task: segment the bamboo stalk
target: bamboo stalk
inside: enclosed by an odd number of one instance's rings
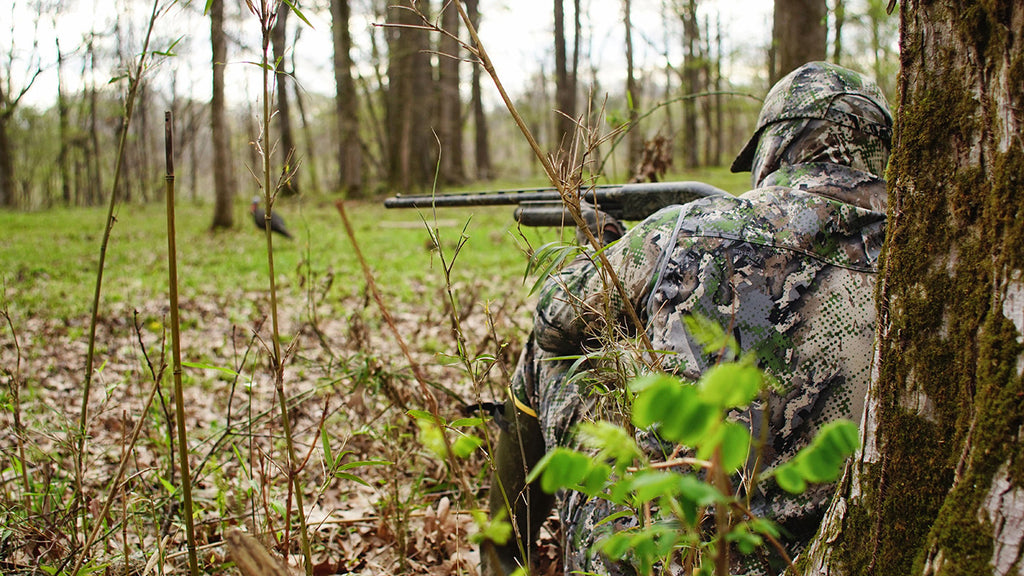
[[[181,355],[176,248],[175,205],[174,199],[173,132],[171,111],[166,111],[165,116],[165,157],[167,172],[165,177],[168,251],[169,300],[171,327],[172,359],[172,372],[174,381],[175,413],[178,448],[179,464],[181,471],[183,503],[183,515],[186,528],[187,548],[189,552],[189,565],[192,576],[199,576],[196,550],[188,440],[185,416],[185,406],[183,394]]]

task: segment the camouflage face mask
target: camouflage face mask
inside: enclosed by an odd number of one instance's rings
[[[884,174],[889,155],[889,146],[878,137],[844,125],[822,120],[796,120],[769,125],[762,134],[757,146],[751,166],[752,185],[756,188],[770,174],[783,166],[815,162],[838,164],[865,171],[881,178]]]

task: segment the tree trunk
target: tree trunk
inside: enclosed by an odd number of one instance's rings
[[[635,75],[633,55],[631,8],[632,0],[623,0],[625,33],[625,42],[627,70],[626,87],[628,112],[629,116],[628,153],[627,167],[630,174],[639,163],[643,153],[644,141],[644,136],[638,124],[639,120],[640,97],[639,88]]]
[[[12,157],[13,151],[11,148],[7,127],[9,115],[4,110],[0,110],[0,207],[13,207],[15,204],[15,188],[13,162]],[[3,92],[0,90],[0,102],[3,102]]]
[[[471,98],[474,123],[474,149],[476,173],[476,178],[480,180],[490,180],[494,176],[491,162],[487,119],[482,99],[481,72],[482,68],[479,63],[474,62],[472,70],[472,89]],[[475,28],[479,29],[480,19],[478,5],[480,0],[467,0],[466,5],[469,18]]]
[[[55,37],[55,44],[57,63],[57,101],[59,136],[58,168],[60,177],[61,193],[61,198],[64,206],[70,206],[72,202],[70,161],[71,144],[69,112],[69,106],[65,94],[63,73],[64,55],[60,45],[59,37]]]
[[[304,169],[303,172],[309,175],[309,181],[311,189],[318,194],[322,190],[319,175],[317,155],[317,150],[309,116],[301,89],[295,91],[295,99],[300,121],[301,129],[302,134],[306,151],[303,164]],[[293,51],[292,71],[296,69],[294,58],[295,53]]]
[[[900,97],[890,172],[889,220],[878,305],[879,333],[876,374],[868,399],[861,453],[853,462],[819,534],[803,561],[809,574],[987,575],[1020,574],[1024,567],[1024,478],[1021,473],[1024,420],[1024,243],[1022,175],[1024,171],[1024,67],[1024,0],[902,0]]]
[[[841,64],[843,51],[842,50],[843,29],[846,19],[845,0],[835,0],[835,4],[833,9],[834,19],[833,58],[833,63]]]
[[[700,46],[700,34],[697,18],[697,8],[695,0],[689,0],[681,9],[681,16],[683,23],[685,52],[682,78],[684,95],[693,95],[699,92]],[[683,155],[683,164],[685,168],[691,169],[697,167],[699,163],[699,141],[697,100],[690,98],[682,100],[683,123],[681,148]]]
[[[88,189],[85,201],[86,205],[93,206],[98,204],[100,200],[100,192],[103,188],[103,172],[101,168],[101,161],[103,157],[103,150],[99,142],[99,104],[98,99],[99,91],[91,80],[88,90],[88,99],[89,137],[88,148],[90,152],[87,156]],[[89,70],[93,78],[99,78],[96,64],[95,35],[90,35],[87,47],[87,52],[89,60]]]
[[[439,50],[441,54],[438,61],[439,83],[439,115],[438,124],[441,149],[441,179],[445,184],[456,185],[465,182],[462,129],[463,128],[462,105],[460,94],[460,47],[457,39],[443,35],[439,38]],[[444,11],[441,17],[442,27],[456,38],[459,34],[460,22],[459,13],[453,4],[442,7]]]
[[[339,186],[341,193],[349,197],[361,197],[363,189],[363,160],[358,115],[359,103],[355,82],[352,75],[353,62],[351,56],[352,40],[349,25],[351,12],[349,0],[331,0],[333,40],[334,44],[334,77],[336,84],[335,104],[338,127],[339,146],[338,150]]]
[[[827,11],[826,0],[775,0],[774,7],[772,53],[770,69],[770,79],[772,84],[796,68],[807,62],[824,60],[826,55],[826,21]]]
[[[400,191],[428,186],[432,181],[436,148],[429,126],[432,99],[423,95],[433,94],[432,71],[427,33],[422,30],[404,27],[422,25],[419,17],[409,10],[398,6],[392,6],[388,12],[388,22],[397,25],[387,28],[389,53],[388,80],[386,99],[386,136],[388,140],[388,179],[391,186]],[[415,3],[417,8],[427,15],[429,3],[422,0]]]
[[[575,114],[575,100],[574,87],[570,81],[565,34],[564,0],[553,0],[554,16],[555,87],[556,112],[555,129],[553,144],[563,151],[570,148],[575,129],[573,118]]]
[[[289,91],[290,77],[284,68],[285,57],[287,48],[287,18],[291,10],[287,3],[281,2],[278,6],[276,19],[271,31],[271,40],[276,72],[277,106],[277,114],[281,156],[282,192],[286,195],[295,195],[299,193],[298,179],[293,174],[298,160],[296,156],[297,150],[291,118]]]
[[[234,191],[232,187],[230,168],[231,156],[229,146],[228,126],[226,116],[224,67],[227,61],[227,45],[224,30],[224,0],[213,0],[210,4],[212,63],[211,129],[212,133],[214,190],[215,196],[214,212],[212,228],[231,228],[233,224],[233,205]]]

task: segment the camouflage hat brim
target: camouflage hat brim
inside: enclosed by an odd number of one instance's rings
[[[737,157],[734,160],[731,166],[731,172],[736,173],[743,172],[747,172],[751,171],[753,158],[763,129],[758,131],[748,141]]]

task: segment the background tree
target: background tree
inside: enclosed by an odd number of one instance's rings
[[[570,76],[566,43],[564,0],[554,0],[553,5],[554,27],[554,54],[555,92],[555,130],[552,145],[556,148],[568,148],[571,144],[571,140],[575,132],[575,125],[573,121],[575,114],[575,82]]]
[[[1024,278],[1024,194],[1021,177],[1024,172],[1024,36],[1024,0],[904,0],[900,2],[902,62],[894,150],[889,171],[889,219],[879,298],[878,372],[869,394],[862,453],[854,462],[807,560],[815,574],[984,575],[1022,573],[1024,481],[1020,473],[1024,452],[1021,436],[1024,425]]]
[[[60,149],[57,160],[60,174],[61,198],[64,205],[72,205],[72,182],[70,164],[71,147],[70,106],[65,94],[64,83],[64,71],[65,57],[60,45],[60,38],[55,36],[55,46],[57,57],[57,110],[58,114]]]
[[[430,129],[429,121],[433,112],[430,98],[423,97],[433,93],[433,71],[429,49],[429,35],[416,27],[421,25],[421,19],[408,4],[391,5],[387,13],[388,63],[386,95],[385,96],[388,181],[394,190],[400,191],[427,186],[433,179],[437,147]],[[419,0],[415,8],[429,16],[430,2]]]
[[[14,207],[17,203],[13,156],[14,152],[9,137],[9,125],[22,99],[29,91],[42,70],[38,58],[34,58],[26,67],[25,81],[19,86],[16,77],[19,67],[16,61],[16,43],[14,10],[16,2],[10,5],[11,13],[11,44],[5,47],[6,54],[0,53],[0,207]]]
[[[625,28],[625,48],[627,68],[626,87],[626,104],[629,118],[630,128],[627,138],[628,142],[628,153],[627,166],[630,171],[638,165],[643,151],[643,145],[644,135],[638,124],[641,97],[639,85],[636,79],[633,54],[632,25],[632,0],[623,0],[623,20]]]
[[[842,47],[843,41],[843,30],[846,20],[846,13],[845,0],[834,0],[833,12],[834,30],[832,42],[833,48],[832,61],[837,64],[842,64],[843,51]]]
[[[442,6],[441,27],[455,37],[441,35],[439,39],[438,76],[439,109],[438,132],[441,147],[440,170],[441,182],[454,186],[463,183],[465,179],[462,130],[463,124],[460,73],[460,48],[457,39],[460,27],[460,16],[454,5]]]
[[[285,70],[287,46],[287,19],[291,10],[288,4],[280,1],[276,10],[276,17],[271,32],[271,41],[276,72],[276,86],[277,106],[276,117],[280,140],[280,148],[281,174],[285,178],[282,190],[285,194],[294,195],[299,193],[298,180],[290,176],[298,159],[293,127],[289,91],[292,74]]]
[[[770,82],[773,83],[794,69],[807,62],[826,59],[827,4],[825,0],[775,0],[774,7],[772,41],[769,57]]]
[[[215,202],[212,228],[231,228],[233,224],[233,204],[234,194],[231,161],[230,142],[225,100],[225,67],[227,60],[227,40],[224,30],[224,0],[208,0],[208,7],[211,23],[212,70],[211,123],[213,153],[214,161],[212,166]]]
[[[331,0],[332,27],[334,48],[333,68],[336,87],[335,110],[337,119],[338,141],[339,189],[347,196],[360,197],[363,189],[362,145],[359,133],[359,121],[358,114],[359,104],[355,81],[352,74],[353,63],[351,55],[352,43],[350,28],[351,9],[349,0]]]
[[[478,62],[474,62],[472,67],[471,88],[471,104],[474,126],[474,160],[477,180],[490,180],[494,175],[491,162],[489,140],[487,115],[483,104],[481,78],[482,67]],[[466,0],[466,6],[468,15],[475,28],[479,30],[480,26],[479,0]]]
[[[695,95],[701,91],[700,77],[704,59],[701,53],[701,43],[696,0],[685,0],[677,5],[677,12],[683,24],[683,36],[684,56],[682,72],[682,91],[684,95]],[[682,101],[683,124],[680,145],[683,155],[683,165],[687,168],[693,168],[699,165],[699,144],[697,99],[687,98]]]

